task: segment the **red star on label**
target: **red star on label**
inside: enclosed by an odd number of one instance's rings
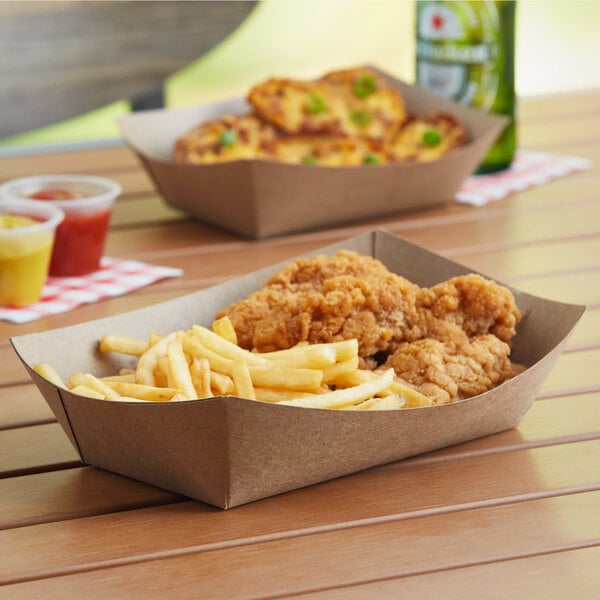
[[[432,16],[431,21],[432,27],[435,29],[441,29],[444,25],[444,19],[442,15],[438,13],[436,13]]]

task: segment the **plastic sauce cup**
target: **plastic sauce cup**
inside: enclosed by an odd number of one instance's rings
[[[63,211],[53,205],[37,201],[7,200],[0,201],[0,305],[22,307],[36,302],[40,299],[43,287],[47,277],[53,244],[57,227],[64,217]]]
[[[8,182],[0,187],[0,198],[25,198],[47,203],[63,210],[65,217],[57,231],[49,272],[53,276],[81,276],[98,270],[103,253],[113,204],[122,190],[116,182],[105,178],[81,175],[46,175],[22,178]]]

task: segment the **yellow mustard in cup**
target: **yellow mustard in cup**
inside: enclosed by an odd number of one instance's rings
[[[37,302],[40,298],[48,273],[49,264],[57,226],[64,218],[63,210],[43,202],[24,200],[5,200],[0,202],[0,305],[20,307]]]

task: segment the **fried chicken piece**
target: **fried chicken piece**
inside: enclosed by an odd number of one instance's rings
[[[509,358],[511,341],[521,314],[509,289],[475,274],[455,277],[430,288],[422,288],[387,269],[379,260],[348,251],[340,251],[333,256],[320,255],[295,261],[274,274],[262,289],[222,310],[215,318],[229,317],[236,331],[240,346],[262,352],[288,348],[300,342],[318,343],[357,338],[363,368],[376,368],[383,363],[394,368],[399,377],[439,403],[469,397],[487,390],[516,374]]]
[[[460,341],[456,337],[452,343],[447,343],[431,338],[401,344],[395,352],[386,360],[385,367],[393,367],[399,379],[433,400],[434,404],[442,404],[474,396],[489,390],[522,371],[522,367],[511,362],[509,357],[510,349],[509,345],[490,333],[469,338],[464,333]]]
[[[476,274],[470,274],[455,277],[429,288],[422,288],[419,292],[417,301],[419,318],[413,330],[403,338],[410,341],[426,337],[432,337],[446,341],[449,334],[448,323],[457,324],[469,337],[491,333],[503,341],[508,342],[513,338],[516,332],[516,326],[522,318],[522,313],[516,305],[512,292],[507,288]]]
[[[302,340],[312,343],[336,341],[352,338],[358,338],[360,355],[366,357],[385,351],[394,335],[407,326],[407,316],[416,317],[415,304],[418,286],[391,272],[378,260],[346,251],[340,251],[334,256],[321,255],[297,260],[276,273],[261,290],[221,311],[216,318],[228,315],[236,331],[241,346],[266,351],[291,347]]]

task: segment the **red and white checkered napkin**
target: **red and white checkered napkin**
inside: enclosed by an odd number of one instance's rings
[[[48,277],[39,302],[22,308],[0,307],[0,319],[16,323],[25,323],[53,315],[69,311],[83,304],[92,303],[108,298],[122,295],[163,279],[182,275],[183,271],[180,269],[151,265],[137,261],[103,257],[100,270],[81,277]]]
[[[467,178],[455,198],[456,202],[477,206],[481,206],[504,198],[513,193],[547,183],[553,180],[591,167],[591,161],[573,156],[559,156],[547,153],[524,150],[520,150],[516,154],[513,163],[509,169],[494,174],[474,176]]]

